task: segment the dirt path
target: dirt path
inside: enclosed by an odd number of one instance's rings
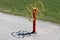
[[[11,34],[13,32],[20,31],[18,30],[23,30],[31,32],[32,30],[32,22],[31,22],[27,19],[24,17],[17,16],[4,14],[1,12],[0,13],[0,40],[60,40],[60,26],[56,25],[52,23],[39,20],[37,20],[37,34],[33,36],[29,37],[26,37],[22,39],[18,38],[14,38]]]

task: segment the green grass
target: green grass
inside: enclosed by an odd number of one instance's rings
[[[33,1],[35,0],[0,0],[0,11],[6,12],[10,12],[8,13],[13,14],[21,16],[26,16],[25,12],[26,14],[26,6],[30,5],[28,4],[34,4],[32,3],[37,1],[38,0]],[[41,20],[52,21],[50,22],[59,23],[60,25],[60,0],[41,0],[44,4],[45,5],[44,16],[45,17],[41,18]]]

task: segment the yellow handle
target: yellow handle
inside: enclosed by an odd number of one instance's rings
[[[44,13],[44,4],[40,1],[38,1],[34,3],[34,7],[31,3],[29,6],[33,8],[34,8],[35,6],[39,13],[40,13],[40,17],[44,16],[44,15],[36,6],[38,2],[40,4],[41,4],[43,11]],[[32,15],[32,12],[28,6],[27,8],[28,10],[31,14]],[[32,8],[32,10],[33,10],[33,9]],[[32,17],[33,17],[34,16],[32,16]],[[37,15],[37,17],[38,17],[38,16]]]

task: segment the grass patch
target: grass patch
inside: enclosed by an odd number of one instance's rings
[[[26,16],[26,13],[25,15],[26,11],[26,6],[30,5],[28,4],[33,4],[34,0],[0,0],[0,11],[6,12],[10,12],[8,13],[13,14],[21,16]],[[59,23],[60,25],[60,0],[40,0],[44,3],[45,7],[44,14],[45,16],[42,18],[40,19],[43,20],[50,21],[55,23]],[[37,0],[34,1],[36,2]]]

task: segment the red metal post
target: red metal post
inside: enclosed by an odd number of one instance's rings
[[[35,33],[36,31],[36,11],[37,11],[35,7],[33,10],[33,31],[31,32]]]

